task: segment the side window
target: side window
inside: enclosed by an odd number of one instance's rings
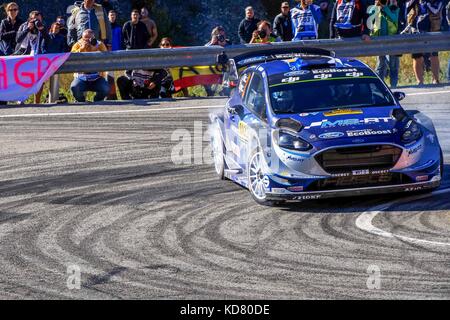
[[[263,80],[260,75],[254,73],[254,75],[248,88],[244,99],[244,103],[249,110],[256,115],[262,119],[266,119],[266,107],[264,91],[264,84]]]
[[[241,96],[242,97],[244,96],[246,88],[247,88],[249,82],[251,77],[251,73],[243,73],[239,81],[239,84],[238,89]]]

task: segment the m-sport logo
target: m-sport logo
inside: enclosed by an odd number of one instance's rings
[[[343,137],[345,134],[342,132],[328,132],[330,133],[326,133],[319,135],[320,140],[321,139],[333,139]]]

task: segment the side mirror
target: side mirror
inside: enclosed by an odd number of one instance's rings
[[[243,111],[243,106],[241,105],[234,105],[236,106],[231,106],[227,108],[228,113],[232,115],[238,115],[242,113]]]
[[[397,101],[399,101],[403,100],[406,96],[407,95],[403,92],[393,92],[393,94]]]

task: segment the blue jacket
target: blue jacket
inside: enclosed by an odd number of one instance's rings
[[[111,23],[112,37],[112,51],[122,50],[123,49],[122,32],[122,26],[116,23],[112,24]]]
[[[49,42],[47,48],[47,53],[61,53],[68,52],[69,49],[67,43],[66,39],[62,34],[58,33],[59,34],[50,33],[49,36]]]

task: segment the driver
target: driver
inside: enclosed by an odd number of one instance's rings
[[[294,111],[295,104],[294,103],[293,94],[291,90],[285,90],[287,91],[283,91],[275,92],[273,93],[273,97],[275,102],[276,108],[276,112],[283,113],[293,113]]]

